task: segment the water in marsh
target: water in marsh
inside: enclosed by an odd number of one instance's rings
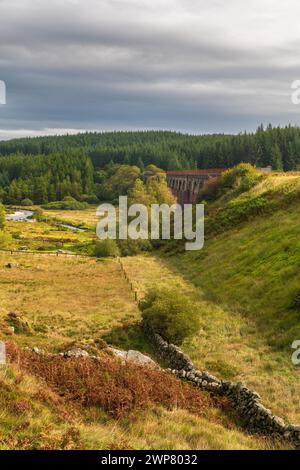
[[[66,224],[59,224],[60,226],[70,230],[80,232],[84,232],[85,230],[85,229],[78,227]]]
[[[18,209],[13,213],[9,214],[6,216],[6,220],[11,221],[21,221],[32,222],[35,220],[31,219],[31,218],[34,213],[33,211],[29,210],[24,210]]]
[[[20,209],[19,209],[14,212],[6,216],[6,220],[11,221],[18,221],[35,222],[35,219],[30,218],[33,216],[34,212],[30,210]],[[70,230],[79,232],[83,232],[86,230],[85,229],[71,225],[60,223],[62,224],[57,224],[60,226]]]

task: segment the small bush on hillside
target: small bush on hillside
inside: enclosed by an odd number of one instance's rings
[[[256,168],[251,165],[247,163],[242,163],[225,172],[221,177],[220,184],[221,192],[225,192],[229,190],[235,190],[240,193],[247,191],[256,185],[260,180],[264,178],[264,175],[259,172]]]
[[[31,199],[27,198],[26,198],[22,200],[20,204],[23,206],[31,206],[33,205],[33,201]]]
[[[119,255],[119,249],[115,240],[110,239],[106,239],[104,240],[100,240],[96,242],[94,250],[94,256],[99,258],[104,257],[114,257]]]
[[[199,318],[197,310],[194,303],[180,293],[180,291],[173,289],[152,289],[147,294],[144,300],[140,302],[139,306],[142,313],[143,322],[151,327],[154,331],[162,336],[167,341],[177,344],[181,344],[184,339],[196,333],[199,327]]]
[[[152,250],[152,246],[149,240],[144,240],[140,239],[136,240],[129,239],[125,240],[119,240],[118,243],[119,248],[122,256],[133,256],[145,251],[150,251]]]

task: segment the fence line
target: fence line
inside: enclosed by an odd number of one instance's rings
[[[0,253],[8,253],[12,255],[15,254],[28,255],[30,254],[37,255],[57,256],[72,257],[95,258],[92,256],[87,254],[67,253],[39,251],[25,250],[24,251],[20,250],[0,249]],[[117,260],[120,266],[121,271],[123,274],[125,279],[129,285],[130,289],[133,294],[135,302],[138,303],[143,297],[138,289],[134,285],[134,281],[131,280],[128,274],[120,257],[117,257]]]
[[[139,296],[140,292],[134,285],[134,281],[131,280],[129,275],[128,274],[120,257],[118,255],[117,259],[120,266],[121,271],[124,276],[125,280],[128,282],[130,289],[133,294],[135,302],[138,303],[143,297],[144,296],[140,295]]]
[[[46,255],[50,256],[54,256],[77,257],[82,257],[93,258],[93,256],[86,254],[69,253],[65,253],[46,251],[35,251],[27,250],[21,251],[23,250],[10,250],[0,249],[0,253],[19,254],[25,255],[28,254]]]

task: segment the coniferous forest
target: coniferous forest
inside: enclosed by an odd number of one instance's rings
[[[247,162],[260,167],[271,165],[274,170],[292,171],[300,168],[300,128],[289,126],[282,128],[269,126],[265,128],[261,125],[255,133],[243,133],[236,135],[217,134],[209,135],[190,135],[167,131],[159,131],[88,133],[74,135],[26,138],[0,142],[0,200],[6,203],[15,203],[27,199],[39,204],[60,200],[70,195],[76,199],[91,199],[95,196],[102,197],[101,185],[112,172],[112,167],[124,164],[138,167],[142,171],[150,163],[165,170],[174,170],[221,167],[228,168],[242,162]]]

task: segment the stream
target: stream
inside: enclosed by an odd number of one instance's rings
[[[35,222],[35,220],[31,218],[33,216],[34,212],[35,211],[19,209],[14,212],[14,213],[6,215],[6,220],[9,221],[18,221],[31,222]],[[63,223],[60,223],[57,225],[73,231],[79,232],[83,232],[86,230],[85,229],[71,225]]]

